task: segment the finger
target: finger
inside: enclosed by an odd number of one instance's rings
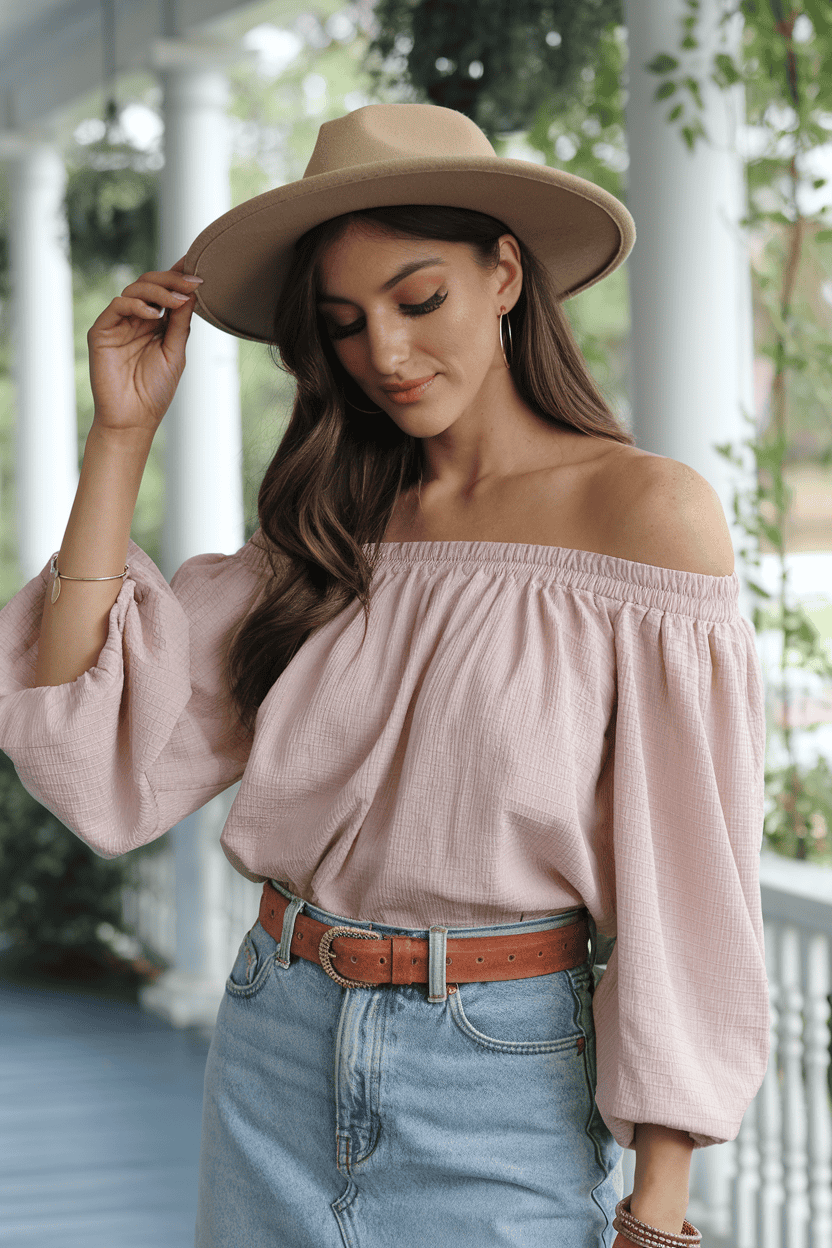
[[[198,282],[179,275],[166,274],[144,276],[123,289],[122,295],[126,297],[137,297],[151,303],[172,307],[177,306],[176,300],[171,301],[170,296],[174,294],[180,294],[187,297],[192,294]],[[150,279],[164,278],[164,281]]]
[[[199,283],[204,279],[198,278],[192,274],[185,273],[185,263],[186,257],[183,256],[172,266],[170,271],[184,274],[187,282]]]
[[[114,328],[126,319],[135,316],[148,321],[159,320],[166,310],[155,307],[137,298],[116,297],[94,322],[93,329],[105,330]]]
[[[165,354],[174,357],[184,356],[185,345],[190,332],[190,324],[195,304],[195,300],[190,300],[187,304],[168,313],[164,332],[163,347]]]

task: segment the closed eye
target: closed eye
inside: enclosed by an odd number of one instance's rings
[[[421,304],[399,304],[399,309],[405,316],[414,317],[426,315],[438,309],[444,302],[448,294],[447,289],[444,293],[436,292]],[[328,326],[329,337],[333,340],[340,340],[358,333],[364,328],[365,318],[361,318],[345,326]]]

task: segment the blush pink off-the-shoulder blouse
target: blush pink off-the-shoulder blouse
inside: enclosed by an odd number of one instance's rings
[[[277,878],[315,905],[344,916],[409,927],[482,925],[530,919],[584,903],[602,934],[618,938],[593,1000],[597,1045],[597,1106],[619,1144],[629,1146],[636,1121],[687,1130],[698,1147],[734,1138],[767,1068],[770,1026],[758,871],[763,822],[765,729],[762,677],[751,624],[738,612],[738,578],[690,573],[567,548],[480,541],[421,541],[385,544],[372,578],[369,626],[357,600],[309,638],[267,694],[251,738],[233,735],[221,661],[224,634],[257,602],[267,569],[256,536],[233,556],[208,554],[188,560],[168,583],[145,553],[130,543],[130,570],[110,615],[108,636],[97,665],[66,686],[32,688],[47,568],[0,611],[0,741],[28,790],[99,853],[111,857],[151,840],[238,779],[242,781],[221,840],[233,865],[250,879]]]

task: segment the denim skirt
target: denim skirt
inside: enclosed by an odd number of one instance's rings
[[[359,922],[320,910],[279,887],[290,903],[280,945],[257,923],[244,939],[228,980],[207,1060],[195,1248],[595,1248],[611,1248],[615,1205],[622,1196],[622,1153],[595,1106],[596,1062],[592,1007],[594,951],[581,966],[525,980],[461,984],[441,1001],[430,1002],[428,985],[344,988],[315,963],[285,955],[298,909],[321,922],[427,939],[428,931]],[[561,926],[585,914],[584,907],[548,919],[479,928],[450,929],[447,937],[520,933]]]

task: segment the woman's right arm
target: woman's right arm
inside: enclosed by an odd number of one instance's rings
[[[70,577],[112,577],[124,568],[131,524],[141,479],[155,432],[169,406],[185,364],[185,350],[194,304],[193,292],[198,282],[183,275],[181,260],[168,271],[147,273],[130,285],[99,316],[88,333],[94,419],[86,444],[79,484],[57,560],[59,571]],[[50,592],[45,595],[35,675],[35,687],[71,683],[96,663],[107,636],[109,614],[123,583],[118,579],[97,582],[62,580],[59,598],[53,604]],[[160,323],[159,308],[167,310],[166,322]]]

